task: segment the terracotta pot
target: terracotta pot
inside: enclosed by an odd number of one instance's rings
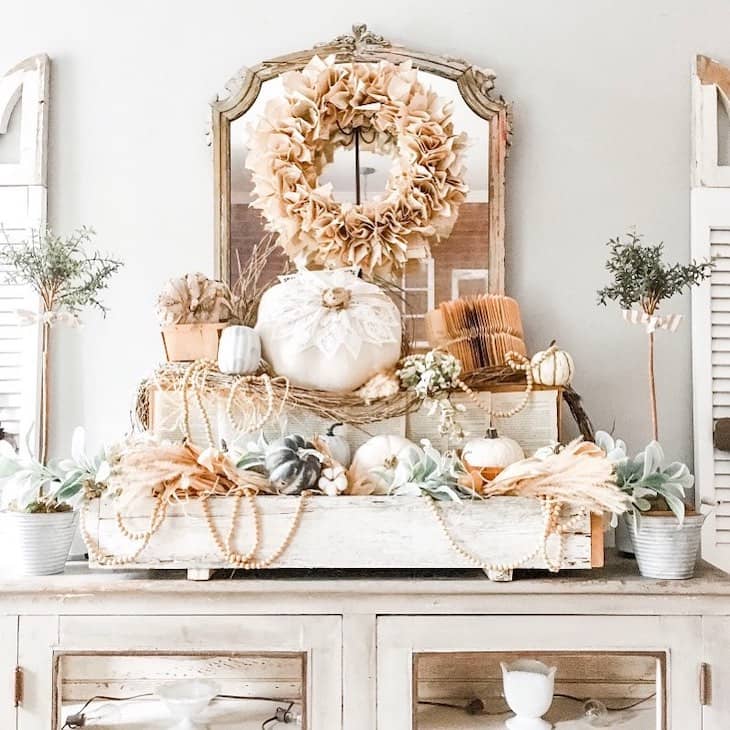
[[[0,574],[11,576],[51,575],[52,574],[63,573],[75,532],[78,512],[65,512],[34,514],[11,512],[0,512]]]
[[[702,525],[704,521],[704,515],[692,513],[686,515],[681,528],[676,518],[671,512],[651,512],[640,515],[638,529],[630,515],[625,518],[631,534],[634,550],[641,574],[646,577],[662,579],[687,579],[693,576],[699,551]]]
[[[196,324],[183,324],[166,326],[161,328],[164,349],[168,362],[183,362],[199,360],[203,359],[217,361],[220,336],[227,323],[198,323]]]

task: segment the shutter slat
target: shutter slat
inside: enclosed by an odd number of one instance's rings
[[[721,391],[719,392],[713,392],[713,405],[718,406],[726,406],[730,407],[730,392]]]

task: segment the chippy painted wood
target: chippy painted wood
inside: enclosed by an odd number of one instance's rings
[[[730,187],[730,165],[722,164],[719,158],[719,115],[722,108],[726,117],[730,117],[730,68],[706,56],[697,55],[692,78],[692,141],[693,157],[692,184],[696,187]]]
[[[0,78],[0,145],[6,142],[12,119],[19,122],[18,146],[8,161],[0,163],[0,224],[5,232],[0,238],[4,245],[6,235],[9,243],[18,243],[26,239],[30,228],[40,229],[45,225],[47,213],[47,150],[50,78],[50,60],[44,53],[24,60]],[[0,322],[0,357],[4,365],[17,366],[17,370],[7,370],[4,385],[4,395],[0,418],[7,433],[14,436],[22,452],[30,450],[37,454],[47,425],[42,416],[41,368],[45,367],[41,355],[41,329],[37,324],[18,328],[17,319],[12,313],[17,309],[39,311],[39,297],[29,287],[1,285],[0,296],[3,311],[11,313]]]
[[[201,718],[201,724],[195,727],[219,730],[261,730],[263,721],[271,717],[277,706],[288,707],[288,702],[275,703],[263,701],[219,699],[212,702]],[[120,714],[113,724],[100,725],[96,723],[90,727],[112,730],[140,730],[165,729],[173,727],[169,712],[155,698],[148,698],[124,703],[116,708]],[[64,715],[79,711],[83,703],[69,703],[64,706]],[[269,727],[273,730],[278,730],[292,725],[275,724]],[[300,709],[295,705],[294,710]]]
[[[664,659],[666,670],[657,673],[659,696],[655,725],[658,730],[700,730],[702,726],[698,690],[698,670],[701,653],[699,640],[701,625],[698,617],[623,617],[620,621],[613,617],[595,616],[581,618],[578,630],[574,617],[564,616],[519,617],[449,616],[431,617],[412,616],[408,617],[381,617],[378,621],[378,726],[394,730],[412,730],[415,707],[413,659],[420,652],[523,652],[532,653],[570,651],[655,653]]]
[[[730,655],[730,617],[710,617],[704,616],[702,620],[703,648],[703,661],[709,664],[710,670],[709,694],[707,698],[708,704],[702,707],[704,729],[727,728],[730,715],[730,673],[727,669]]]
[[[182,570],[133,570],[114,572],[89,569],[85,563],[70,564],[63,575],[20,579],[0,576],[0,615],[68,615],[85,616],[111,612],[116,615],[213,616],[241,613],[260,615],[277,614],[390,614],[571,615],[686,615],[730,616],[730,576],[701,560],[693,580],[673,581],[642,578],[634,560],[622,559],[609,551],[606,567],[589,571],[564,571],[556,575],[535,572],[509,584],[485,581],[478,570],[459,571],[446,578],[443,573],[403,571],[362,571],[344,575],[338,571],[307,572],[279,570],[253,574],[242,570],[225,573],[226,579],[205,583],[186,581]]]
[[[27,58],[18,64],[0,78],[0,135],[7,133],[11,117],[18,106],[21,105],[20,129],[20,143],[17,161],[0,163],[0,185],[11,186],[46,186],[47,173],[48,106],[50,83],[50,61],[47,55],[41,54]]]
[[[730,526],[730,477],[726,474],[729,455],[713,450],[713,431],[716,418],[730,416],[730,410],[727,406],[727,381],[723,376],[730,360],[730,337],[723,331],[718,329],[717,320],[730,305],[730,292],[719,277],[730,261],[730,246],[719,242],[726,238],[730,229],[730,188],[693,188],[691,195],[691,256],[698,260],[715,256],[716,266],[709,285],[693,287],[692,293],[693,424],[695,469],[698,499],[706,518],[702,532],[702,557],[726,569],[730,569],[730,541],[723,527]]]
[[[16,710],[14,700],[15,668],[17,663],[18,639],[18,616],[0,616],[0,728],[14,728],[16,721]]]
[[[52,661],[54,648],[58,645],[60,620],[57,616],[48,615],[44,616],[20,616],[18,638],[18,664],[23,670],[23,700],[18,709],[17,718],[17,730],[56,730],[53,714],[51,699],[55,690],[55,684]]]
[[[65,654],[60,657],[59,666],[60,698],[63,703],[82,702],[96,695],[129,696],[146,693],[154,693],[165,681],[199,678],[213,680],[220,686],[222,694],[272,697],[284,701],[302,701],[306,671],[304,654],[271,654],[266,656],[251,654],[237,654],[227,651],[219,655],[207,654],[190,655],[180,654],[153,655],[141,653],[131,654]]]
[[[577,696],[588,696],[606,699],[647,699],[656,689],[657,658],[650,655],[624,655],[618,654],[566,652],[554,653],[540,652],[536,658],[558,669],[556,676],[556,692]],[[433,700],[444,698],[466,701],[474,697],[494,699],[502,696],[502,674],[500,662],[510,662],[516,658],[513,653],[497,652],[434,652],[419,654],[415,659],[415,681],[420,699]]]
[[[496,75],[492,70],[480,68],[460,59],[414,51],[388,41],[359,24],[353,26],[352,34],[342,35],[330,42],[318,44],[311,49],[292,53],[265,61],[253,67],[240,69],[211,104],[214,160],[216,247],[216,275],[226,281],[230,277],[231,199],[231,159],[230,148],[231,122],[243,116],[255,101],[263,83],[288,71],[301,69],[316,55],[323,57],[334,55],[339,63],[388,61],[398,63],[410,60],[417,69],[454,81],[465,102],[476,114],[489,122],[489,259],[488,264],[489,292],[504,293],[505,263],[504,236],[505,222],[505,164],[511,133],[511,105],[494,93]]]
[[[376,616],[369,613],[355,613],[343,615],[343,635],[342,639],[343,649],[343,727],[349,730],[372,730],[376,725],[375,711],[376,703]]]
[[[423,498],[379,497],[310,497],[292,543],[273,568],[479,568],[455,553]],[[451,533],[460,544],[487,563],[510,564],[531,553],[541,544],[544,526],[541,503],[537,499],[518,497],[498,497],[484,501],[443,502],[437,504]],[[191,502],[170,507],[166,521],[135,563],[138,568],[230,568],[216,550],[199,503]],[[298,504],[298,497],[264,496],[255,500],[261,514],[262,540],[260,555],[263,559],[275,551],[287,533]],[[113,502],[103,501],[87,516],[87,527],[105,554],[128,554],[133,547],[118,529]],[[562,569],[587,569],[592,567],[592,540],[603,539],[601,530],[591,531],[591,519],[587,515],[565,536]],[[125,527],[134,532],[145,531],[154,504],[151,498],[137,501],[124,517]],[[233,498],[212,498],[210,502],[212,515],[221,535],[228,533],[234,502]],[[245,551],[250,543],[252,532],[251,515],[244,512],[239,518],[236,545],[238,550]],[[547,568],[540,553],[522,567]],[[579,513],[566,505],[562,517],[568,521]],[[550,538],[549,547],[556,555],[558,540]]]
[[[145,655],[150,659],[149,666],[154,666],[166,656],[195,653],[213,660],[240,653],[278,660],[303,654],[307,661],[300,681],[302,700],[308,728],[341,728],[342,646],[342,622],[339,616],[233,615],[224,616],[119,616],[114,614],[91,616],[64,616],[56,620],[57,632],[53,646],[39,645],[32,654],[25,657],[24,667],[34,676],[41,675],[48,678],[47,694],[34,697],[34,706],[39,718],[60,717],[63,692],[63,659],[65,655],[102,654],[108,657],[108,667],[118,660],[114,655],[136,655],[140,661]],[[58,730],[58,726],[48,721],[41,725],[29,725],[30,730]],[[32,645],[32,637],[24,637],[21,629],[21,639]],[[78,666],[82,659],[73,659],[71,666]],[[27,730],[21,723],[19,730]]]

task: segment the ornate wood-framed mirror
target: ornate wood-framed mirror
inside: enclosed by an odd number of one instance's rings
[[[463,175],[465,194],[445,234],[439,235],[440,242],[409,261],[398,274],[408,299],[407,316],[413,318],[417,341],[424,339],[423,316],[439,302],[474,293],[504,293],[505,161],[510,138],[510,105],[494,92],[495,73],[459,59],[414,51],[392,43],[361,25],[354,25],[351,34],[241,70],[212,103],[212,131],[214,152],[216,249],[216,276],[229,283],[235,282],[241,262],[248,259],[256,243],[266,234],[267,222],[259,207],[253,207],[255,182],[248,161],[252,137],[272,100],[284,98],[283,73],[305,69],[316,57],[334,64],[369,64],[375,69],[380,62],[411,65],[423,87],[443,101],[448,100],[454,135],[465,136]],[[393,176],[393,161],[375,143],[354,124],[348,129],[339,128],[339,147],[328,155],[325,168],[318,171],[317,185],[332,184],[333,198],[345,206],[382,198]],[[285,258],[282,252],[281,259],[271,261],[269,275],[281,273]]]

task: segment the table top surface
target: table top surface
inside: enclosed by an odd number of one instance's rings
[[[429,571],[425,570],[411,571],[398,570],[382,571],[365,570],[351,571],[325,570],[267,570],[255,572],[240,570],[218,570],[209,581],[190,581],[183,570],[90,570],[84,562],[69,563],[63,575],[26,577],[8,577],[0,575],[0,599],[15,596],[69,596],[87,594],[152,594],[217,595],[278,594],[304,592],[310,595],[356,595],[360,594],[397,596],[428,595],[470,595],[487,596],[510,595],[586,595],[701,596],[730,597],[730,575],[704,562],[698,564],[695,577],[688,580],[662,580],[645,578],[640,575],[635,561],[609,552],[605,568],[587,570],[565,570],[556,575],[542,571],[517,571],[512,582],[491,582],[479,570]]]

